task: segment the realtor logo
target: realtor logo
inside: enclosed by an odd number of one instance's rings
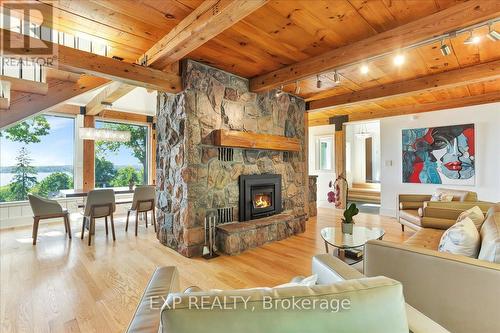
[[[53,26],[53,17],[52,6],[31,0],[2,0],[0,9],[1,11],[2,39],[1,52],[2,56],[7,56],[11,57],[21,55],[25,57],[29,55],[31,61],[35,61],[40,62],[40,59],[34,59],[39,57],[46,58],[55,55],[55,48],[56,44],[39,39],[51,40],[52,31],[48,28]]]

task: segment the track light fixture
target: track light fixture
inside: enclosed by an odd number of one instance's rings
[[[340,76],[337,70],[334,71],[334,77],[333,75],[334,81],[335,84],[339,84],[341,80],[340,81]]]
[[[300,92],[300,88],[299,81],[296,81],[295,94],[299,94]]]
[[[489,27],[489,31],[487,35],[488,38],[493,41],[497,41],[500,40],[500,33],[493,29],[492,30],[492,25],[490,22]]]
[[[448,45],[444,43],[444,40],[441,40],[441,43],[440,50],[443,56],[447,56],[451,54],[451,49]]]
[[[322,85],[322,80],[321,82],[320,77],[321,76],[317,75],[316,87],[319,89],[321,89]]]
[[[471,29],[469,32],[469,36],[463,43],[466,45],[476,44],[479,43],[480,39],[480,37],[478,36],[473,36],[473,33]]]
[[[283,85],[281,85],[280,88],[276,89],[275,96],[276,98],[280,97],[283,93]]]

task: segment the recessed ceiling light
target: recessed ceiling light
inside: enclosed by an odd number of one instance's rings
[[[480,37],[478,36],[473,36],[472,31],[470,31],[469,34],[470,34],[468,38],[465,41],[464,39],[464,44],[468,45],[473,44],[478,44],[480,41]]]
[[[396,66],[400,66],[401,65],[405,62],[405,57],[403,56],[405,55],[399,54],[395,56],[393,61]]]
[[[362,65],[360,68],[360,72],[363,74],[367,74],[369,70],[368,66],[366,65]]]

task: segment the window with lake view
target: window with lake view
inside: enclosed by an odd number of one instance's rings
[[[121,142],[95,141],[95,188],[114,187],[127,187],[132,184],[139,185],[148,183],[148,126],[124,123],[104,121],[95,121],[95,127],[123,131],[128,131],[132,134],[129,142]]]
[[[26,200],[28,192],[51,198],[60,196],[60,190],[73,188],[74,168],[74,118],[49,115],[38,115],[0,132],[0,202]]]

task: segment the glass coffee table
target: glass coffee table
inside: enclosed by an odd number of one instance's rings
[[[335,255],[347,264],[352,265],[363,260],[362,252],[365,244],[368,240],[382,239],[385,233],[385,232],[382,228],[359,226],[353,225],[353,234],[346,234],[342,233],[341,227],[331,227],[323,228],[320,233],[325,243],[326,252],[329,253],[329,245],[333,246],[336,250]],[[346,257],[346,251],[348,251],[347,255]]]

